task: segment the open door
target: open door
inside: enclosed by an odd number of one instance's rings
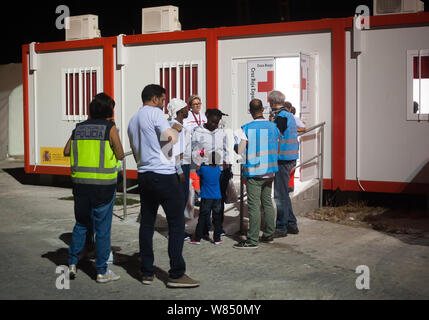
[[[316,116],[317,109],[317,72],[316,67],[317,61],[317,57],[309,54],[300,53],[300,92],[301,108],[299,116],[304,123],[306,128],[316,125],[317,115]],[[317,154],[317,131],[314,132],[301,137],[300,138],[300,156],[299,161],[304,162]],[[301,167],[300,174],[300,181],[306,181],[318,177],[317,167],[317,160],[314,161]]]
[[[245,58],[232,60],[232,86],[231,90],[232,98],[232,110],[230,119],[232,130],[237,131],[243,125],[254,120],[253,119],[248,109],[249,103],[253,98],[257,98],[261,100],[264,106],[264,116],[268,120],[270,109],[268,99],[268,93],[274,89],[275,61],[274,57],[263,57],[259,58],[249,59]],[[234,174],[238,174],[240,166],[234,163],[232,164]],[[235,152],[231,150],[232,154]]]

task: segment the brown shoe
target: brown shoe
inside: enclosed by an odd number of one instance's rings
[[[287,232],[275,231],[274,236],[274,238],[280,238],[285,237],[287,236]]]
[[[175,279],[168,277],[167,287],[174,288],[191,288],[198,287],[200,284],[200,282],[192,279],[185,274],[182,277]]]

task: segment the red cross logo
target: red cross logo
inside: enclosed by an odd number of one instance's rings
[[[307,79],[303,77],[301,79],[301,93],[306,90],[307,90]],[[303,101],[303,94],[301,94],[301,101]],[[301,69],[301,74],[303,74],[302,70],[302,66]]]
[[[258,92],[266,92],[267,94],[267,103],[268,101],[268,92],[272,91],[274,88],[274,71],[267,71],[267,81],[265,82],[258,82]]]

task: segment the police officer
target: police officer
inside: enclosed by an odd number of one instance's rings
[[[72,242],[69,249],[69,261],[70,277],[75,278],[77,270],[78,256],[83,249],[87,232],[95,231],[96,263],[97,275],[96,282],[103,283],[121,278],[106,267],[110,252],[111,229],[113,208],[116,192],[117,177],[120,165],[119,160],[123,159],[124,153],[117,129],[113,120],[113,109],[116,103],[107,94],[101,93],[96,95],[90,104],[88,120],[77,124],[64,149],[64,156],[71,156],[71,174],[73,185],[74,202],[76,223],[72,235]]]

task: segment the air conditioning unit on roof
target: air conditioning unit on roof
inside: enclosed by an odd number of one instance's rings
[[[424,3],[419,0],[373,0],[373,9],[374,15],[398,14],[403,13],[413,13],[417,12],[424,11]]]
[[[178,13],[179,9],[175,6],[159,6],[161,7],[142,8],[142,34],[153,33],[166,32],[177,31],[181,30],[181,25],[179,21],[179,17]]]
[[[66,17],[65,24],[70,27],[66,30],[66,41],[85,39],[89,39],[96,38],[101,36],[100,31],[98,28],[98,15],[93,15],[87,14],[89,15],[72,16]]]

